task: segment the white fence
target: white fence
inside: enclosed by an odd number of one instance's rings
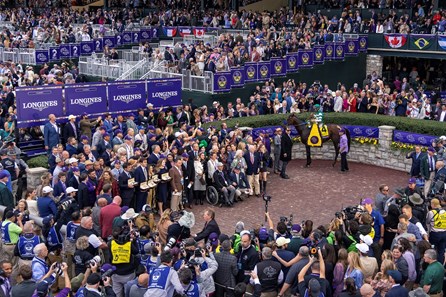
[[[103,58],[81,57],[79,59],[79,73],[82,74],[100,77],[106,78],[115,79],[119,78],[124,72],[130,71],[138,62],[134,61],[118,60],[110,60]]]
[[[18,48],[20,49],[14,48],[15,49],[9,48],[0,48],[0,60],[3,61],[10,61],[16,63],[21,63],[31,65],[35,65],[36,63],[35,53],[35,49],[23,48]]]

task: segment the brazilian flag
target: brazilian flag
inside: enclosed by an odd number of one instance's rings
[[[435,42],[434,35],[413,34],[411,34],[409,38],[410,38],[410,42],[409,47],[410,49],[419,50],[430,50],[435,44]]]
[[[317,124],[312,124],[309,136],[307,141],[307,145],[313,147],[321,147],[322,145],[322,139],[319,128]]]

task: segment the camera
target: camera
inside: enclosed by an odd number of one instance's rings
[[[93,257],[91,260],[90,260],[86,262],[86,267],[88,268],[95,264],[98,265],[100,264],[101,258],[98,256]]]
[[[172,249],[176,244],[176,239],[173,237],[171,237],[167,243],[165,247],[165,249],[166,251]],[[184,243],[183,246],[184,248]]]
[[[280,218],[280,222],[282,222],[286,224],[288,232],[290,232],[293,224],[293,214],[290,214],[289,218],[285,216],[281,216]]]
[[[263,200],[266,202],[271,202],[272,197],[267,195],[263,195]]]

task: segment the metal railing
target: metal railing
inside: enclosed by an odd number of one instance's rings
[[[118,60],[110,60],[103,58],[81,57],[79,59],[79,73],[82,74],[100,77],[106,78],[115,79],[119,78],[123,73],[128,71],[135,66],[138,62],[134,61]]]
[[[148,59],[144,58],[127,71],[123,73],[116,79],[117,81],[130,80],[138,80],[146,73],[147,69],[152,67],[153,63],[150,59]]]

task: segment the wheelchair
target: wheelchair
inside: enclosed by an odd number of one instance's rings
[[[223,192],[217,190],[217,189],[214,185],[210,184],[212,185],[207,186],[206,191],[206,199],[208,203],[215,206],[216,205],[220,202],[224,201],[224,196]]]

